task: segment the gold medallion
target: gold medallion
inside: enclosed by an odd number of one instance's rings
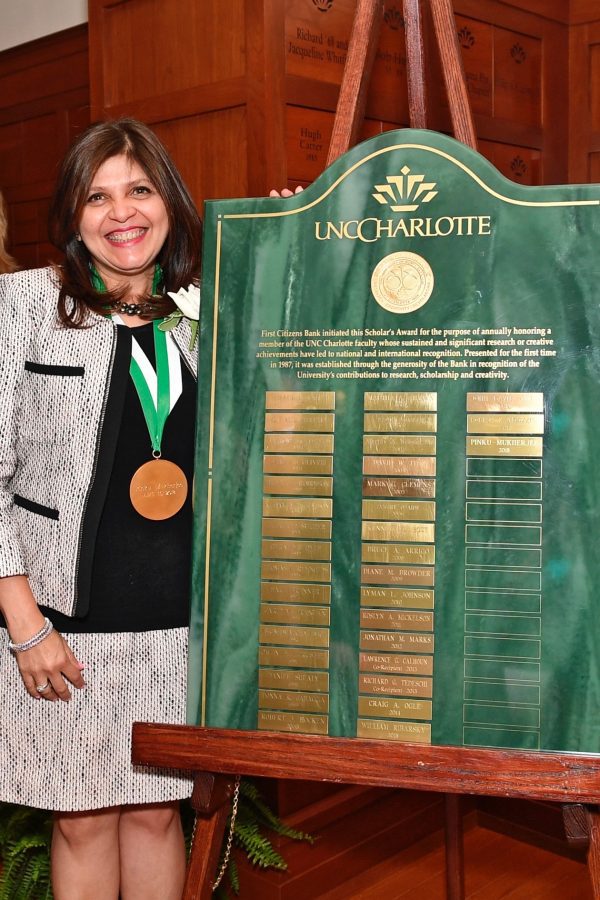
[[[130,488],[130,498],[133,506],[140,515],[148,519],[157,521],[167,519],[175,515],[184,505],[187,495],[188,488],[187,479],[182,469],[170,461],[160,458],[151,460],[138,468],[131,479]]]
[[[406,251],[402,251],[387,255],[376,265],[371,278],[371,289],[376,301],[385,309],[391,312],[402,314],[409,313],[423,306],[431,296],[434,284],[433,272],[428,262],[418,254]]]

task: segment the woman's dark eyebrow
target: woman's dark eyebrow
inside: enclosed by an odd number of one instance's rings
[[[153,183],[149,177],[145,176],[144,177],[130,181],[126,183],[126,187],[130,188],[138,185],[146,183],[153,186]],[[100,192],[105,192],[109,190],[109,188],[99,185],[97,186],[91,185],[88,191],[88,195],[89,194]]]

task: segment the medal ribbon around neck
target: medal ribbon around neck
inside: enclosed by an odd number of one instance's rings
[[[188,487],[185,473],[176,464],[161,458],[162,437],[167,418],[182,393],[181,359],[171,335],[160,330],[158,320],[153,321],[153,333],[156,363],[155,370],[132,333],[132,356],[130,364],[130,374],[141,404],[151,443],[153,459],[139,467],[133,475],[130,486],[130,499],[137,512],[144,517],[153,520],[163,520],[176,514],[186,501]],[[97,291],[106,291],[105,286],[96,270],[92,267],[92,284]],[[160,266],[156,265],[154,274],[152,290],[154,294],[162,277]],[[113,320],[122,323],[122,319],[117,315],[113,315]]]
[[[138,395],[150,437],[154,459],[160,458],[163,431],[167,418],[182,392],[181,360],[178,351],[169,335],[158,328],[159,323],[156,319],[153,323],[153,331],[156,362],[156,372],[153,368],[148,358],[132,334],[132,356],[130,366],[130,374]]]

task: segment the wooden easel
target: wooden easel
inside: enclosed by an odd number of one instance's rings
[[[236,774],[287,779],[318,780],[383,787],[444,792],[446,815],[446,892],[448,900],[464,900],[464,874],[460,794],[470,794],[546,800],[562,803],[566,836],[575,843],[586,845],[594,898],[600,900],[600,813],[595,809],[600,800],[600,756],[426,746],[362,740],[178,726],[134,724],[132,757],[135,764],[186,769],[195,772],[192,804],[198,815],[183,900],[210,900]],[[406,36],[410,127],[427,128],[428,122],[422,18],[424,2],[428,2],[441,59],[455,138],[477,150],[475,132],[457,38],[451,0],[403,0]],[[383,0],[358,0],[327,161],[328,166],[355,143],[365,107],[369,76],[375,55]]]
[[[583,805],[600,802],[600,756],[400,744],[360,739],[324,738],[314,736],[153,724],[135,724],[133,732],[133,761],[137,764],[187,769],[196,773],[192,803],[199,815],[183,900],[208,900],[222,840],[235,773],[252,776],[319,781],[441,792],[447,794],[446,823],[452,827],[447,837],[447,900],[461,900],[464,896],[461,831],[458,801],[460,794],[486,795],[551,801],[563,804],[567,835],[575,842],[589,844],[588,862],[595,898],[600,898],[600,813]]]

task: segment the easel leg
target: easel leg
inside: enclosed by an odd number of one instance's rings
[[[588,853],[588,867],[595,900],[600,900],[600,813],[597,807],[588,810],[588,815],[590,839]]]
[[[464,900],[464,863],[463,830],[461,799],[459,795],[451,794],[445,794],[445,833],[446,855],[446,894],[447,900]]]
[[[565,832],[568,842],[574,846],[587,846],[587,859],[594,900],[600,900],[600,812],[597,807],[586,807],[582,804],[564,804],[562,809]]]
[[[182,900],[210,900],[222,841],[229,810],[229,804],[233,790],[234,778],[230,776],[221,776],[210,773],[196,773],[191,803],[197,814],[196,823]]]

